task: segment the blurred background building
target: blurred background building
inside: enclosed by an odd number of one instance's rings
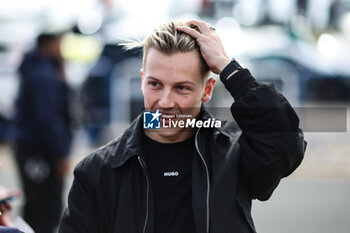
[[[141,39],[158,24],[170,20],[203,19],[215,26],[230,56],[235,58],[248,67],[259,81],[273,83],[290,101],[305,118],[301,119],[309,144],[304,162],[297,172],[279,187],[269,202],[256,204],[253,208],[258,232],[265,233],[296,232],[341,233],[350,232],[350,205],[347,198],[350,194],[350,137],[347,122],[350,97],[350,0],[185,0],[73,0],[50,1],[44,0],[0,0],[0,156],[5,168],[1,171],[0,182],[12,188],[19,187],[16,170],[9,145],[13,135],[12,125],[13,107],[18,87],[18,66],[25,52],[34,46],[35,37],[42,31],[66,31],[62,45],[62,52],[66,62],[67,79],[74,92],[71,107],[75,120],[74,146],[72,167],[95,147],[104,143],[119,135],[142,109],[143,103],[140,83],[141,51],[124,51],[118,42]],[[219,82],[209,106],[225,108],[231,105],[231,99]],[[311,109],[316,108],[322,110],[305,113],[306,108]],[[335,114],[328,114],[326,109],[336,110]],[[318,122],[318,116],[325,119]],[[335,127],[331,128],[334,123],[340,123]],[[67,180],[68,188],[72,180]]]

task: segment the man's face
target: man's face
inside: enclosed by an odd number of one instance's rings
[[[155,111],[159,110],[162,114],[161,122],[164,118],[167,124],[169,120],[162,117],[165,115],[174,115],[178,114],[185,115],[189,115],[193,118],[197,117],[200,111],[201,103],[209,101],[215,84],[215,79],[211,78],[204,80],[200,72],[200,58],[197,51],[184,52],[180,52],[172,54],[167,54],[150,47],[145,62],[145,67],[141,70],[142,80],[142,89],[144,97],[144,104],[146,111]],[[177,142],[186,139],[191,132],[183,128],[176,128],[153,130],[150,136],[160,142]],[[173,121],[180,120],[172,118]]]
[[[48,43],[48,44],[46,48],[47,54],[48,52],[49,56],[57,61],[61,61],[62,59],[60,44],[61,46],[61,37],[57,37]]]

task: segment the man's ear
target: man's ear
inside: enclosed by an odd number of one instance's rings
[[[214,88],[216,81],[216,79],[212,77],[211,77],[206,81],[204,93],[202,99],[201,99],[203,103],[205,103],[209,101],[211,99]]]

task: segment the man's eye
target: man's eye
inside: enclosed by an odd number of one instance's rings
[[[159,83],[154,81],[148,83],[153,87],[155,87],[159,86]]]
[[[179,85],[178,87],[177,85],[177,89],[180,91],[186,91],[190,89],[191,88],[186,87],[188,86]]]

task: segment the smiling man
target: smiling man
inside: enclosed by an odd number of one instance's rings
[[[251,203],[253,199],[266,200],[270,197],[282,178],[292,173],[302,161],[306,144],[299,126],[299,119],[286,99],[275,91],[274,87],[257,83],[247,69],[243,69],[235,60],[228,57],[216,32],[210,25],[203,21],[191,20],[185,24],[171,22],[161,25],[141,42],[128,44],[128,48],[143,47],[143,67],[141,71],[142,90],[144,97],[145,112],[139,116],[121,136],[94,152],[78,164],[74,173],[75,177],[69,196],[67,209],[62,219],[60,229],[61,233],[203,233],[256,232],[251,215]],[[197,123],[215,121],[202,105],[211,99],[216,80],[210,77],[210,71],[220,75],[220,79],[235,100],[231,109],[235,121],[229,122],[215,120],[216,124]],[[157,120],[162,123],[160,128],[147,129],[146,114],[150,114],[150,122]],[[179,124],[184,119],[191,124]]]

